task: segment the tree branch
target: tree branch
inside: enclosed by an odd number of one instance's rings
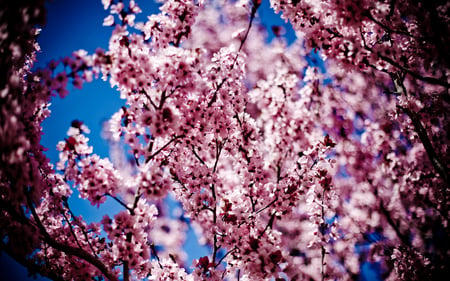
[[[385,30],[390,33],[393,33],[405,35],[409,37],[413,37],[408,31],[400,30],[395,30],[383,24],[379,21],[374,18],[370,12],[369,10],[366,14],[367,17],[375,23],[381,27]]]
[[[180,135],[182,136],[175,136],[167,143],[162,147],[159,149],[154,153],[148,157],[147,158],[145,162],[147,163],[151,160],[163,150],[168,147],[171,143],[180,138],[184,137],[184,135]]]
[[[78,225],[78,226],[81,230],[84,235],[85,238],[87,243],[89,246],[94,256],[96,256],[95,250],[94,249],[92,245],[89,240],[89,238],[86,231],[85,230],[82,225]],[[64,202],[63,200],[63,205],[67,208],[72,218],[76,218],[76,217],[73,213],[68,204],[68,202],[66,199]]]
[[[259,7],[261,3],[261,0],[253,0],[253,7],[252,7],[250,19],[249,24],[243,39],[241,40],[239,48],[236,55],[230,68],[233,69],[238,57],[241,50],[243,46],[246,41],[256,14],[256,12]],[[217,94],[219,90],[227,79],[225,78],[224,78],[217,88],[208,104],[208,107],[212,107],[210,106],[215,102],[217,98]]]
[[[257,214],[263,211],[268,208],[275,203],[278,199],[278,197],[277,197],[267,205],[261,209],[256,212],[255,214]]]
[[[407,236],[406,236],[402,233],[401,232],[398,227],[392,219],[390,214],[388,210],[384,207],[384,205],[380,199],[380,208],[383,214],[386,218],[390,226],[393,228],[397,235],[400,239],[403,244],[409,247],[411,246],[411,244]]]
[[[192,147],[192,151],[194,155],[202,164],[206,166],[206,164],[202,158],[201,160],[201,157],[196,153],[195,148],[192,144],[191,149]]]
[[[5,252],[12,258],[17,262],[28,269],[29,274],[35,277],[36,277],[35,273],[39,273],[40,275],[48,277],[53,280],[57,281],[61,281],[65,280],[61,277],[55,272],[51,270],[49,270],[42,265],[33,262],[33,260],[25,258],[24,256],[16,254],[9,246],[2,241],[0,239],[0,250]]]
[[[217,166],[221,152],[227,140],[227,138],[225,138],[223,142],[218,141],[218,139],[215,140],[216,144],[216,157],[213,169],[213,173],[215,173],[217,168]]]
[[[160,269],[163,269],[163,267],[161,263],[160,259],[157,253],[154,243],[151,243],[150,246],[152,254],[155,256],[158,262]]]
[[[433,77],[423,76],[414,72],[411,70],[401,65],[390,58],[379,53],[377,53],[378,57],[387,62],[393,66],[406,73],[417,79],[430,84],[438,85],[442,86],[446,88],[450,88],[450,84],[448,82],[444,81],[438,79]],[[372,53],[376,53],[375,52],[372,48],[368,46],[365,40],[362,30],[360,28],[360,33],[363,43],[364,49]],[[382,71],[385,72],[387,71]]]
[[[77,237],[73,229],[73,226],[72,225],[65,214],[63,210],[62,214],[65,220],[69,226],[70,231],[72,235],[73,236],[76,243],[81,250],[82,248],[82,247],[79,242]]]
[[[221,258],[220,259],[215,266],[216,269],[226,257],[232,252],[238,249],[237,248],[236,245],[234,248],[229,251]]]
[[[445,164],[441,161],[436,153],[425,129],[417,113],[414,112],[408,108],[397,105],[398,108],[402,110],[405,114],[409,116],[413,124],[415,131],[418,135],[424,147],[429,159],[433,166],[435,170],[440,176],[447,185],[450,186],[450,180],[449,173]],[[406,97],[407,95],[407,91],[405,86],[403,82],[404,76],[397,73],[391,73],[390,75],[395,87],[397,92],[402,95]]]
[[[153,101],[146,91],[144,90],[142,90],[141,93],[143,93],[147,98],[150,102],[151,104],[154,108],[154,109],[158,109],[158,107]]]
[[[434,149],[429,138],[425,128],[424,128],[420,119],[416,113],[407,108],[399,106],[397,107],[408,115],[412,121],[415,131],[418,135],[424,147],[429,159],[433,166],[435,170],[440,176],[447,185],[450,186],[450,180],[449,173],[446,167],[443,163],[439,158]]]
[[[81,249],[58,242],[51,237],[46,230],[37,214],[30,197],[28,190],[25,190],[29,208],[30,208],[32,215],[36,222],[37,226],[40,231],[44,241],[52,247],[69,255],[75,256],[91,264],[99,269],[103,273],[105,277],[112,281],[119,281],[117,277],[111,272],[108,269],[98,258],[89,254],[85,251]]]
[[[112,195],[108,193],[106,193],[106,195],[112,198],[122,206],[129,211],[131,215],[134,215],[134,210],[126,205],[125,203],[115,196]]]
[[[423,76],[414,72],[411,70],[401,65],[390,58],[386,56],[379,54],[377,55],[383,60],[387,62],[401,70],[415,78],[424,82],[431,84],[439,85],[444,87],[446,88],[450,88],[450,84],[446,82],[433,77]],[[372,52],[374,51],[373,50],[369,48]]]
[[[258,238],[261,239],[261,238],[270,226],[271,229],[273,226],[274,218],[275,220],[276,211],[274,211],[270,217],[269,221],[265,228],[264,229],[260,234]]]

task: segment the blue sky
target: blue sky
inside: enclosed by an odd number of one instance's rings
[[[110,32],[112,28],[102,26],[103,20],[108,14],[103,8],[100,0],[53,0],[46,1],[47,15],[47,24],[42,30],[38,40],[42,51],[38,53],[35,67],[45,67],[48,62],[68,56],[74,51],[81,49],[93,53],[97,47],[107,49]],[[72,90],[69,85],[70,94],[64,99],[57,97],[52,100],[51,115],[43,124],[43,133],[41,143],[49,149],[46,154],[54,164],[58,161],[57,142],[64,139],[72,120],[82,120],[91,130],[90,137],[90,143],[94,148],[94,152],[102,157],[108,157],[109,151],[107,142],[102,139],[101,134],[102,123],[110,118],[112,114],[118,110],[123,103],[115,89],[111,89],[109,83],[101,80],[95,80],[90,83],[85,83],[82,90]],[[99,221],[104,214],[114,214],[120,207],[113,201],[109,200],[98,210],[87,202],[71,198],[71,205],[75,214],[82,214],[87,221]],[[3,281],[22,280],[36,280],[31,278],[27,277],[27,270],[19,265],[4,253],[0,257],[0,275]],[[294,31],[269,9],[269,0],[263,0],[259,13],[263,23],[269,30],[272,25],[283,25],[287,31],[286,35],[291,43],[294,39]],[[189,255],[189,261],[207,254],[205,250],[196,244],[195,237],[191,234],[185,247]],[[157,5],[151,0],[138,0],[137,2],[144,12],[143,16],[158,12]],[[269,40],[274,36],[269,31]],[[39,276],[37,280],[47,280]]]

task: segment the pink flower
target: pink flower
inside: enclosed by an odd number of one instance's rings
[[[103,24],[103,26],[110,26],[114,25],[114,17],[113,15],[109,15],[104,19]]]
[[[102,0],[102,4],[103,4],[105,10],[108,9],[111,4],[112,0]]]

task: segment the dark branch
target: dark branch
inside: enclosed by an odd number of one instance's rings
[[[107,279],[114,281],[119,281],[117,277],[111,272],[108,269],[98,258],[89,254],[85,251],[81,249],[58,242],[51,237],[46,230],[37,214],[29,194],[28,190],[25,190],[29,207],[31,211],[32,215],[36,222],[37,226],[40,231],[44,241],[45,242],[52,247],[69,255],[75,256],[82,259],[98,268],[104,275]]]
[[[180,138],[185,137],[182,135],[180,136],[176,136],[174,137],[167,143],[162,147],[159,149],[154,153],[148,157],[147,156],[146,163],[147,163],[160,153],[161,151],[168,147],[171,143]]]
[[[206,165],[206,164],[202,158],[201,160],[201,157],[196,153],[195,148],[192,144],[192,151],[195,157],[204,165]]]
[[[229,251],[219,260],[215,266],[216,269],[226,257],[231,253],[236,250],[237,250],[237,247],[235,247]]]
[[[79,227],[81,230],[94,256],[96,255],[95,251],[91,243],[90,242],[89,238],[86,231],[82,225],[79,225]],[[69,212],[72,217],[72,218],[76,218],[76,217],[73,213],[68,204],[67,199],[64,203],[65,207],[67,208]]]
[[[389,212],[384,206],[382,202],[380,200],[380,208],[383,214],[387,220],[390,226],[393,228],[397,235],[400,239],[403,244],[409,247],[411,246],[411,244],[407,236],[406,236],[402,233],[401,232],[397,225],[393,220]]]
[[[268,208],[275,203],[278,199],[278,197],[277,197],[267,205],[261,209],[256,212],[256,214],[260,213],[261,212]]]

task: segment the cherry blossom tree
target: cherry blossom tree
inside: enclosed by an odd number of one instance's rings
[[[149,15],[144,22],[136,21],[136,15],[143,12],[135,1],[101,0],[110,15],[104,19],[104,25],[113,27],[108,48],[91,54],[81,50],[42,69],[31,70],[35,59],[37,30],[46,20],[43,0],[1,3],[0,72],[0,217],[1,249],[29,270],[55,280],[357,280],[362,278],[365,265],[377,265],[378,280],[436,280],[449,272],[449,119],[449,3],[445,1],[272,0],[271,5],[297,32],[298,39],[290,45],[281,37],[279,28],[273,27],[276,38],[269,43],[258,16],[261,0],[213,1],[169,0],[161,2],[160,14]],[[50,115],[49,101],[55,96],[65,97],[72,87],[79,88],[94,79],[105,79],[124,102],[103,129],[114,150],[110,158],[100,158],[89,144],[89,129],[81,120],[74,120],[57,147],[61,159],[54,166],[44,154],[45,149],[40,143],[42,121]],[[121,210],[114,214],[106,214],[101,221],[89,223],[71,209],[70,199],[75,191],[94,206],[101,206],[108,198],[119,203]],[[188,224],[196,229],[201,243],[209,246],[210,254],[189,262],[183,248]],[[182,206],[182,212],[175,219],[163,207],[171,196]],[[313,63],[318,54],[324,62]]]

